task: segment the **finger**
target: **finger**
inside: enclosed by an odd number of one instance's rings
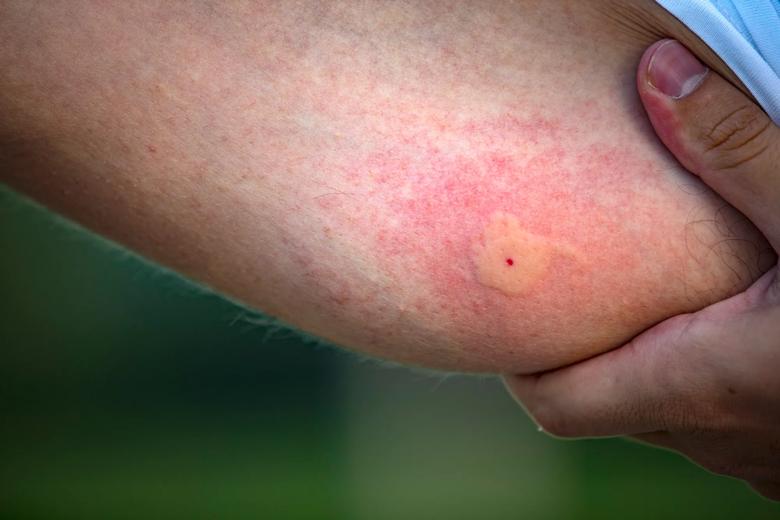
[[[673,451],[684,456],[692,462],[716,474],[729,476],[747,481],[754,490],[767,498],[774,500],[780,500],[780,474],[778,474],[777,464],[770,460],[756,460],[754,450],[749,446],[740,446],[745,443],[730,443],[725,446],[715,444],[685,435],[677,435],[666,432],[651,432],[632,436],[631,439],[651,446]],[[744,448],[744,453],[739,449]]]
[[[639,94],[659,137],[685,167],[700,178],[755,223],[777,250],[780,243],[780,130],[757,105],[739,90],[702,64],[681,44],[674,40],[663,40],[648,48],[641,60],[637,76]]]
[[[642,444],[650,445],[657,447],[673,450],[679,450],[673,436],[669,432],[661,431],[655,431],[653,432],[641,433],[632,435],[630,439],[637,441]]]
[[[780,482],[776,481],[763,481],[765,482],[754,483],[750,483],[751,487],[758,493],[770,500],[776,501],[780,502]]]
[[[540,375],[504,377],[510,392],[546,432],[559,437],[589,437],[637,434],[684,426],[687,408],[683,403],[680,380],[685,380],[688,385],[690,377],[685,375],[683,363],[677,363],[686,335],[693,317],[689,314],[672,318],[637,337],[627,345],[583,362]]]
[[[729,476],[752,482],[777,480],[780,475],[778,468],[778,458],[771,449],[772,441],[768,441],[763,430],[752,436],[743,431],[725,431],[721,429],[703,429],[693,432],[653,432],[635,435],[632,438],[645,443],[677,452],[709,471],[716,474]]]

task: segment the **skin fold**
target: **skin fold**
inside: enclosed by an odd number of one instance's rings
[[[729,74],[707,48],[652,2],[224,2],[74,2],[0,2],[0,177],[5,183],[89,228],[244,303],[343,346],[396,361],[449,370],[526,373],[562,366],[614,348],[664,318],[698,309],[743,290],[774,262],[774,254],[762,236],[743,216],[680,166],[657,141],[634,91],[634,69],[646,45],[667,35],[688,43],[710,66]]]
[[[637,336],[619,348],[560,369],[532,375],[506,376],[507,387],[547,433],[562,437],[632,436],[643,442],[676,451],[713,472],[744,480],[765,497],[780,501],[780,380],[776,377],[780,362],[780,281],[776,265],[745,291],[693,313],[674,316]],[[780,242],[780,179],[776,173],[780,157],[780,130],[762,109],[712,70],[708,70],[680,43],[666,38],[649,47],[637,67],[637,88],[652,124],[663,142],[688,169],[742,212],[760,229],[776,251]]]

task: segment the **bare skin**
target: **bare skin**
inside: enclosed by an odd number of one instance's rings
[[[651,2],[384,2],[306,3],[238,2],[210,7],[200,3],[142,2],[92,3],[83,1],[38,3],[0,1],[0,154],[3,181],[84,225],[247,304],[346,347],[407,363],[465,371],[527,373],[561,366],[612,349],[666,317],[698,309],[743,290],[774,262],[774,254],[762,236],[744,217],[680,167],[656,140],[634,91],[633,70],[647,44],[668,35],[690,44],[708,64],[729,75],[706,48]]]
[[[547,432],[566,437],[632,435],[645,442],[678,451],[712,471],[742,479],[768,498],[780,500],[780,385],[777,375],[780,364],[780,281],[776,265],[745,291],[695,313],[675,316],[636,337],[623,347],[570,366],[533,376],[507,377],[508,386]],[[637,87],[652,122],[662,140],[687,168],[746,214],[762,230],[775,249],[780,248],[780,178],[777,165],[780,161],[780,130],[759,107],[715,73],[706,69],[679,42],[664,40],[650,47],[638,66]]]

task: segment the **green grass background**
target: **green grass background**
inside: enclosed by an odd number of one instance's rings
[[[0,519],[196,519],[203,518],[344,519],[471,519],[780,518],[780,507],[762,499],[739,482],[707,473],[676,455],[615,439],[571,442],[556,441],[541,435],[492,378],[435,375],[378,365],[330,347],[304,342],[298,335],[249,319],[245,311],[88,235],[0,188],[0,477]]]

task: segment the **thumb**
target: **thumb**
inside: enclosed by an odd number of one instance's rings
[[[679,42],[667,39],[658,42],[647,49],[640,63],[637,77],[638,91],[658,136],[683,165],[749,218],[764,234],[776,251],[780,245],[780,128],[774,125],[760,107],[739,90],[702,64]]]

